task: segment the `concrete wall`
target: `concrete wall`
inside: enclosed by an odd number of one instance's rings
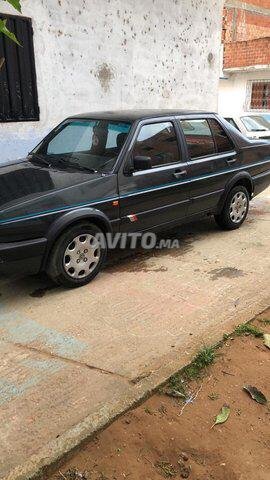
[[[270,69],[268,70],[256,70],[248,72],[240,72],[229,75],[227,79],[220,79],[219,100],[219,104],[218,108],[220,113],[226,116],[230,116],[234,114],[238,114],[248,110],[249,97],[248,88],[249,82],[253,80],[270,80]]]
[[[223,0],[75,0],[22,0],[23,15],[33,18],[34,38],[39,101],[41,118],[39,122],[0,124],[0,161],[23,156],[43,137],[46,132],[68,115],[85,111],[134,107],[172,107],[216,110],[219,72],[219,51]],[[0,0],[0,11],[9,13],[15,12]]]

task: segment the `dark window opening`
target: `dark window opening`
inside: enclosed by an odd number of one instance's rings
[[[206,119],[192,119],[190,120],[181,120],[180,123],[186,139],[189,154],[191,158],[195,158],[210,155],[215,153],[215,146],[211,130],[208,123]]]
[[[39,120],[39,113],[34,56],[33,39],[33,33],[31,19],[19,16],[8,15],[0,13],[0,19],[7,19],[7,25],[8,29],[14,32],[22,46],[17,45],[4,35],[1,35],[0,44],[0,58],[4,58],[5,61],[0,71],[0,122],[8,122],[35,121]]]
[[[213,134],[216,146],[216,149],[218,153],[226,152],[234,150],[234,145],[221,126],[216,120],[212,119],[208,119],[209,124]]]
[[[225,117],[225,120],[229,123],[239,131],[240,131],[240,130],[233,118],[227,117]]]

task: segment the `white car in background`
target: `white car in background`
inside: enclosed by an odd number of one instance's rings
[[[244,113],[236,115],[222,115],[225,119],[247,137],[251,139],[265,139],[270,141],[270,112],[263,113]]]

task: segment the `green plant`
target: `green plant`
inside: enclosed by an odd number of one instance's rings
[[[184,399],[188,396],[185,383],[183,379],[182,371],[181,371],[179,372],[178,372],[169,379],[169,384],[168,382],[169,390],[170,391],[166,393],[170,393],[171,391],[172,396],[179,397]]]
[[[1,33],[6,36],[14,42],[19,45],[21,45],[14,33],[9,30],[6,25],[7,21],[6,19],[0,19],[0,33]],[[13,7],[20,13],[21,13],[21,7],[20,0],[3,0],[10,4]],[[4,62],[3,59],[0,59],[1,60],[2,60],[1,66],[2,66]]]
[[[203,347],[197,354],[191,363],[175,374],[170,378],[167,386],[165,390],[167,395],[185,400],[187,399],[189,395],[187,389],[187,383],[191,380],[198,379],[206,368],[208,366],[214,362],[217,354],[216,353],[217,346],[210,347]]]
[[[214,346],[212,347],[203,347],[198,353],[195,357],[193,361],[186,367],[185,367],[183,371],[184,377],[186,380],[190,380],[199,378],[202,372],[205,368],[213,363],[216,357],[216,347]]]
[[[259,319],[259,321],[265,325],[270,325],[270,319]]]
[[[255,337],[259,338],[263,337],[263,332],[255,326],[248,323],[244,324],[241,324],[237,326],[234,332],[237,336],[246,335],[252,335]]]

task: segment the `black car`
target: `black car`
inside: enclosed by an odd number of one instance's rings
[[[55,282],[68,286],[79,286],[87,283],[98,273],[105,259],[107,247],[98,240],[101,233],[132,232],[152,231],[158,228],[162,229],[206,215],[214,215],[219,226],[225,229],[237,229],[244,221],[249,209],[249,200],[270,185],[270,146],[268,142],[249,140],[222,118],[214,113],[169,110],[135,111],[131,110],[83,114],[69,118],[58,125],[25,159],[0,167],[0,192],[1,200],[0,223],[0,271],[10,272],[37,273],[45,270]]]

